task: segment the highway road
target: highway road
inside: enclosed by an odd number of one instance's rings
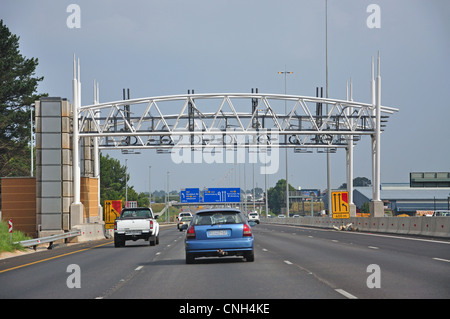
[[[264,299],[385,299],[400,298],[405,299],[450,298],[450,241],[338,231],[269,224],[261,224],[253,227],[255,238],[255,262],[247,262],[240,258],[228,257],[213,259],[203,259],[192,265],[185,264],[184,253],[184,232],[180,232],[174,227],[161,229],[160,245],[152,247],[142,240],[134,242],[127,242],[126,247],[115,248],[111,240],[103,240],[57,248],[6,259],[0,260],[0,298],[51,299],[65,298],[102,299],[115,298],[182,299],[252,299],[260,301]]]

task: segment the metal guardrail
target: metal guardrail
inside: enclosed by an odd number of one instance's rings
[[[80,236],[81,234],[81,230],[75,230],[77,231],[72,231],[60,234],[57,234],[45,237],[37,238],[13,243],[15,244],[19,244],[24,247],[28,247],[32,246],[36,250],[37,245],[47,243],[49,243],[49,247],[46,249],[52,249],[53,247],[53,242],[59,240],[73,237]]]

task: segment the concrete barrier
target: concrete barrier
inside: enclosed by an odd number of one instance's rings
[[[83,224],[77,225],[72,228],[74,230],[79,230],[81,231],[81,235],[75,238],[70,242],[84,242],[102,239],[106,238],[105,237],[104,228],[104,224],[98,223],[91,223],[89,224]]]
[[[370,226],[370,218],[355,218],[357,217],[353,218],[354,222],[355,228],[360,231],[371,231]]]
[[[420,235],[422,230],[422,221],[425,219],[422,217],[411,217],[410,223],[409,226],[409,230],[408,234],[413,235]]]
[[[429,236],[433,233],[435,228],[436,228],[436,219],[433,217],[425,217],[427,218],[423,221],[422,226],[421,233],[425,235],[425,236]]]
[[[450,218],[448,217],[424,217],[422,222],[421,233],[427,236],[448,237],[450,237],[448,235],[450,231]]]
[[[397,233],[400,234],[408,234],[410,229],[409,230],[410,221],[410,217],[398,217],[398,226]]]
[[[377,231],[380,232],[387,232],[389,229],[389,222],[388,217],[380,217],[379,220],[378,224],[378,228]]]
[[[388,221],[388,233],[397,233],[399,221],[399,218],[389,218]]]
[[[434,232],[436,236],[441,237],[450,237],[449,235],[450,231],[450,218],[448,217],[430,217],[436,219],[435,232]]]
[[[338,228],[342,225],[353,224],[353,228],[358,231],[386,233],[410,235],[433,237],[450,238],[450,217],[354,217],[347,219],[334,219],[327,217],[303,217],[299,218],[265,218],[261,219],[261,223],[267,223],[289,225],[296,225],[329,229],[334,229],[333,226]]]

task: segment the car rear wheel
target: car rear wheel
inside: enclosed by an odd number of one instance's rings
[[[149,242],[150,246],[155,246],[156,244],[156,238],[155,236],[151,236],[149,239]]]
[[[186,253],[186,264],[191,264],[195,263],[195,258],[192,254]]]
[[[115,235],[114,240],[114,246],[117,247],[121,247],[125,246],[125,240],[117,235]]]
[[[251,252],[247,253],[246,253],[245,257],[247,262],[254,262],[254,251],[252,250]]]

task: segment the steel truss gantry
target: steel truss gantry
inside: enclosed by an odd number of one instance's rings
[[[81,85],[78,64],[78,77],[76,76],[75,57],[74,66],[73,95],[74,99],[73,110],[76,119],[73,126],[74,130],[73,149],[79,149],[79,138],[92,138],[96,155],[99,149],[156,149],[162,152],[171,152],[174,148],[201,151],[213,148],[217,150],[247,148],[264,152],[280,148],[293,148],[298,152],[306,152],[314,148],[328,152],[344,147],[347,152],[347,166],[348,184],[352,190],[353,146],[364,134],[372,137],[372,148],[373,201],[380,202],[379,192],[380,184],[380,137],[382,129],[382,122],[387,122],[390,115],[399,109],[381,105],[381,87],[380,60],[378,55],[378,73],[375,82],[374,73],[374,64],[372,59],[371,103],[354,102],[351,97],[346,100],[283,94],[255,93],[222,93],[188,94],[129,99],[105,103],[98,103],[98,87],[94,87],[94,104],[81,106]],[[74,159],[74,177],[79,176],[79,167],[78,150],[73,153]],[[74,178],[74,197],[76,203],[78,186]]]
[[[350,101],[292,95],[253,93],[218,93],[214,94],[193,94],[151,97],[82,106],[79,110],[79,137],[100,137],[99,149],[129,148],[168,149],[175,147],[189,147],[214,148],[231,146],[252,148],[259,147],[286,147],[298,149],[347,147],[349,136],[355,141],[362,135],[371,135],[376,133],[376,114],[374,105]],[[389,115],[395,112],[395,108],[381,106],[381,121],[387,121]],[[288,107],[288,112],[284,113],[284,101]],[[326,105],[329,112],[323,112]]]

